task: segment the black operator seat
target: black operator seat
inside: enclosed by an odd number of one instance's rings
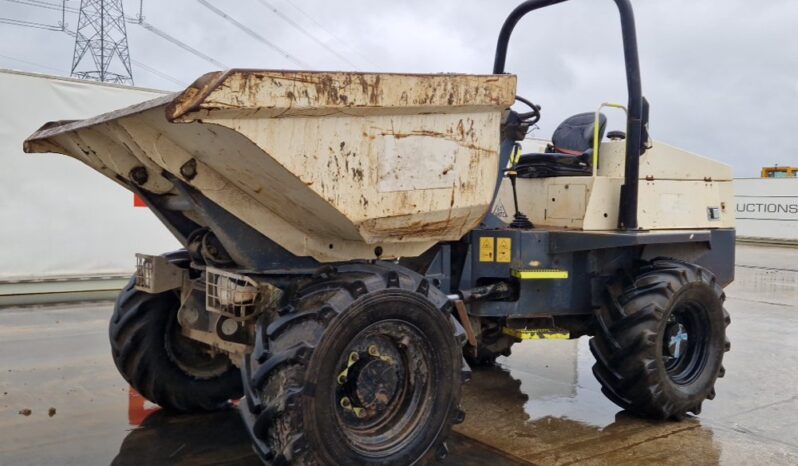
[[[592,176],[592,167],[595,115],[594,111],[575,115],[568,118],[559,125],[552,136],[552,143],[547,146],[545,153],[531,153],[521,155],[515,169],[519,178],[539,178],[563,176]],[[603,139],[607,121],[606,117],[602,112],[599,116],[599,142]]]

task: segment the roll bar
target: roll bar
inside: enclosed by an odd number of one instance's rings
[[[635,24],[633,11],[629,0],[614,0],[620,13],[628,93],[627,134],[625,160],[625,179],[621,191],[619,215],[619,229],[636,230],[638,226],[637,212],[638,198],[639,159],[644,150],[643,119],[647,118],[642,89]],[[501,29],[497,44],[493,70],[493,74],[504,74],[509,39],[517,23],[529,12],[564,2],[569,0],[527,0],[514,9],[506,19]]]

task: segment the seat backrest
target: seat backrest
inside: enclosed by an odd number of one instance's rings
[[[576,114],[568,118],[559,125],[552,136],[552,141],[555,151],[573,155],[580,155],[593,147],[595,113],[591,112]],[[607,122],[606,116],[603,113],[599,115],[599,142],[603,138]]]

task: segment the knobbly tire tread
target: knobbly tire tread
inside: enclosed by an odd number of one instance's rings
[[[620,278],[608,285],[606,292],[606,305],[596,313],[596,332],[588,345],[596,360],[592,371],[602,387],[602,392],[618,406],[640,416],[658,419],[682,419],[688,411],[699,415],[702,401],[715,398],[714,384],[717,378],[724,375],[722,356],[730,347],[725,331],[731,320],[723,305],[726,296],[713,274],[700,266],[675,259],[658,258],[641,267],[630,283],[622,284]],[[714,346],[710,343],[708,364],[714,365],[705,371],[712,371],[697,377],[704,379],[689,396],[675,388],[654,355],[659,342],[657,332],[662,322],[670,312],[669,308],[679,293],[690,288],[702,288],[710,291],[719,302],[719,315],[713,316],[715,331],[723,334],[722,340],[716,337]]]
[[[135,289],[135,277],[131,279],[117,297],[109,327],[109,334],[114,362],[123,378],[144,397],[165,409],[180,412],[197,412],[214,410],[228,405],[230,399],[240,398],[243,393],[239,371],[235,366],[215,377],[200,379],[187,374],[170,359],[165,348],[165,336],[168,319],[175,318],[180,303],[177,294],[173,291],[157,294],[149,294]],[[184,255],[171,253],[168,258],[177,264],[184,259]]]
[[[338,317],[361,299],[366,299],[378,292],[389,292],[393,289],[418,293],[429,297],[439,311],[454,324],[454,320],[446,308],[449,302],[439,290],[431,288],[426,280],[404,269],[394,270],[388,266],[369,264],[355,264],[340,267],[329,275],[299,289],[295,298],[276,313],[277,318],[267,325],[265,321],[270,316],[263,316],[257,326],[255,351],[247,357],[246,370],[242,371],[247,394],[247,402],[240,405],[245,417],[253,420],[251,428],[255,450],[265,463],[275,465],[318,465],[327,464],[314,452],[306,432],[302,407],[303,397],[315,397],[315,385],[308,385],[305,376],[313,354],[324,333]],[[443,444],[453,424],[463,422],[463,412],[459,409],[460,385],[458,380],[448,415],[430,450],[434,451]],[[458,323],[455,327],[456,344],[462,346],[465,340],[464,332]],[[467,368],[461,367],[461,378],[466,379]]]

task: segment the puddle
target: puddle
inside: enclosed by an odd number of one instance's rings
[[[656,441],[660,447],[673,452],[671,460],[658,459],[667,464],[682,464],[687,461],[703,464],[717,464],[720,460],[720,450],[714,446],[712,429],[705,427],[695,418],[682,422],[653,422],[637,418],[619,409],[605,398],[591,372],[592,360],[587,344],[587,338],[576,341],[529,341],[516,346],[511,357],[499,359],[500,366],[476,371],[465,395],[466,422],[456,429],[461,433],[535,464],[566,464],[591,460],[604,464],[616,464],[625,458],[635,464],[641,464],[648,454],[638,451],[641,445]],[[685,440],[688,436],[692,454],[683,454],[678,445]]]
[[[727,295],[736,299],[786,306],[794,306],[798,301],[798,270],[786,270],[761,266],[737,266],[735,270],[735,282],[726,289]]]
[[[128,422],[134,429],[122,439],[118,454],[110,463],[114,465],[194,465],[198,464],[231,465],[260,465],[250,446],[248,434],[241,420],[235,402],[230,408],[202,415],[177,415],[168,413],[142,398],[133,388],[129,389]],[[432,462],[439,465],[478,466],[490,463],[494,466],[520,466],[528,463],[514,459],[495,449],[456,433],[448,440],[450,455],[444,462]]]

